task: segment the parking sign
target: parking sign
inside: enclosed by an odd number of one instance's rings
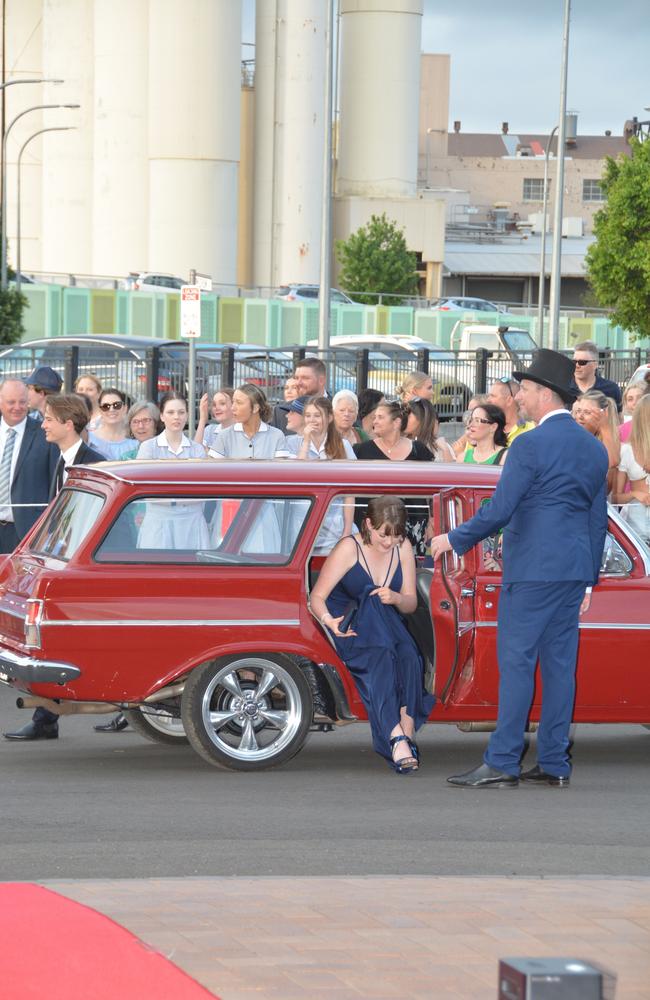
[[[181,338],[188,339],[200,338],[201,329],[200,300],[200,288],[196,285],[185,285],[181,287],[181,301],[180,334]]]

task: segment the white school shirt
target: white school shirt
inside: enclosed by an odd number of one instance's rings
[[[284,458],[288,457],[287,443],[285,436],[278,428],[272,427],[262,421],[257,431],[250,439],[244,432],[242,423],[235,423],[221,432],[214,441],[208,453],[210,457],[217,459],[265,459]]]

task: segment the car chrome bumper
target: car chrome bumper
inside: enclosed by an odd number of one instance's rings
[[[16,680],[26,684],[39,683],[50,683],[62,685],[81,676],[81,669],[70,664],[37,659],[15,653],[5,648],[0,647],[0,681],[10,684]]]

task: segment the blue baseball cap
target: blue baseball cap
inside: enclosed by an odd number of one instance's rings
[[[36,386],[53,393],[59,393],[61,389],[63,382],[62,378],[55,370],[48,366],[42,366],[36,368],[24,381],[26,385]]]
[[[297,413],[303,416],[305,404],[310,397],[309,395],[303,395],[291,401],[289,407],[289,411]]]

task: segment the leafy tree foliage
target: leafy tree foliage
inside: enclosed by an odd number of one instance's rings
[[[22,311],[28,304],[25,296],[14,288],[10,287],[5,290],[0,290],[0,344],[6,345],[14,343],[20,340],[24,332],[22,321]]]
[[[384,213],[380,216],[373,215],[368,223],[344,240],[336,241],[336,255],[341,267],[338,282],[341,288],[358,302],[375,305],[378,301],[378,295],[365,293],[382,293],[393,296],[387,300],[387,304],[398,305],[404,296],[417,294],[416,255],[408,250],[404,234],[395,222],[388,219]]]
[[[606,200],[604,207],[596,214],[594,222],[596,241],[589,249],[587,255],[588,279],[601,305],[613,307],[612,320],[631,332],[634,339],[650,337],[650,141],[642,142],[631,139],[631,156],[621,156],[616,159],[608,158],[601,184]]]

